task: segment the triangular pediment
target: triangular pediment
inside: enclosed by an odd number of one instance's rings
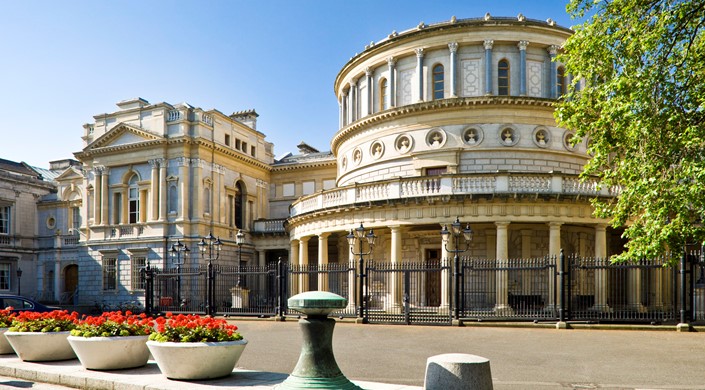
[[[151,143],[164,139],[162,137],[128,124],[120,123],[98,138],[85,149],[85,151],[90,151],[99,149],[115,147],[134,146],[144,143]]]
[[[83,175],[81,171],[74,167],[70,167],[65,170],[59,175],[57,176],[55,180],[60,182],[63,181],[70,181],[78,179],[83,179]]]

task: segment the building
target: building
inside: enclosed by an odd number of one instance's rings
[[[298,154],[274,158],[273,146],[257,128],[257,113],[253,110],[225,114],[217,110],[205,110],[185,104],[152,103],[140,98],[119,102],[117,111],[96,115],[94,122],[84,125],[83,148],[70,160],[49,184],[36,179],[40,199],[25,219],[37,226],[33,235],[15,230],[13,235],[35,236],[43,243],[34,248],[32,258],[10,261],[5,274],[0,268],[0,285],[19,263],[36,282],[36,296],[85,304],[102,301],[119,302],[144,299],[144,282],[139,273],[148,264],[165,267],[203,263],[196,250],[198,242],[209,233],[223,241],[222,264],[265,265],[282,258],[298,265],[351,264],[356,260],[348,245],[346,235],[361,225],[377,234],[378,242],[370,256],[376,261],[433,263],[452,256],[438,233],[457,218],[475,231],[468,256],[487,259],[529,259],[566,252],[603,258],[623,247],[619,235],[593,214],[590,198],[616,196],[614,191],[577,178],[588,157],[585,143],[571,143],[573,132],[556,126],[552,107],[573,81],[555,57],[572,31],[550,21],[487,16],[482,18],[458,19],[416,27],[371,43],[344,65],[333,87],[340,106],[340,128],[332,135],[330,152],[321,152],[302,142]],[[523,279],[507,274],[492,282],[497,292],[495,310],[510,310],[507,295],[522,289]],[[420,300],[443,311],[449,308],[447,282],[429,281]],[[328,289],[326,278],[300,278],[291,290]],[[193,249],[190,254],[172,259],[170,250],[177,241]],[[402,297],[397,289],[390,294],[384,306],[398,306]],[[244,244],[235,242],[239,230],[246,234]]]

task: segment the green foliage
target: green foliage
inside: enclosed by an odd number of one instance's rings
[[[573,18],[589,17],[585,23],[575,27],[575,34],[568,39],[559,58],[574,77],[585,81],[585,87],[580,90],[572,89],[558,105],[555,114],[560,125],[576,131],[577,139],[587,139],[591,158],[583,173],[583,177],[594,176],[599,178],[604,186],[618,186],[623,190],[616,200],[594,200],[597,216],[611,219],[613,226],[627,226],[624,234],[629,240],[626,252],[614,259],[655,257],[670,248],[678,251],[685,243],[701,243],[705,238],[705,230],[701,225],[705,209],[705,77],[705,0],[668,1],[664,0],[572,0],[566,8]]]

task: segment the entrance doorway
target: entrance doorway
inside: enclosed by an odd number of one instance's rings
[[[426,306],[440,306],[441,302],[441,272],[440,271],[427,272],[426,275],[425,287],[426,295]],[[426,249],[425,258],[426,266],[429,268],[439,267],[440,261],[440,250],[436,249]]]
[[[63,296],[67,302],[61,302],[64,303],[72,303],[75,297],[75,293],[78,286],[78,265],[70,265],[65,268],[64,273],[64,284],[65,286]]]

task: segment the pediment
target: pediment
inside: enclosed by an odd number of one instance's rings
[[[120,123],[98,138],[84,150],[88,151],[106,148],[130,146],[136,146],[145,143],[152,143],[155,141],[160,141],[164,138],[152,133],[131,125],[123,123]]]
[[[82,180],[84,176],[82,172],[74,167],[70,167],[65,170],[59,175],[57,176],[55,180],[60,182],[63,181],[70,181],[78,179]]]

